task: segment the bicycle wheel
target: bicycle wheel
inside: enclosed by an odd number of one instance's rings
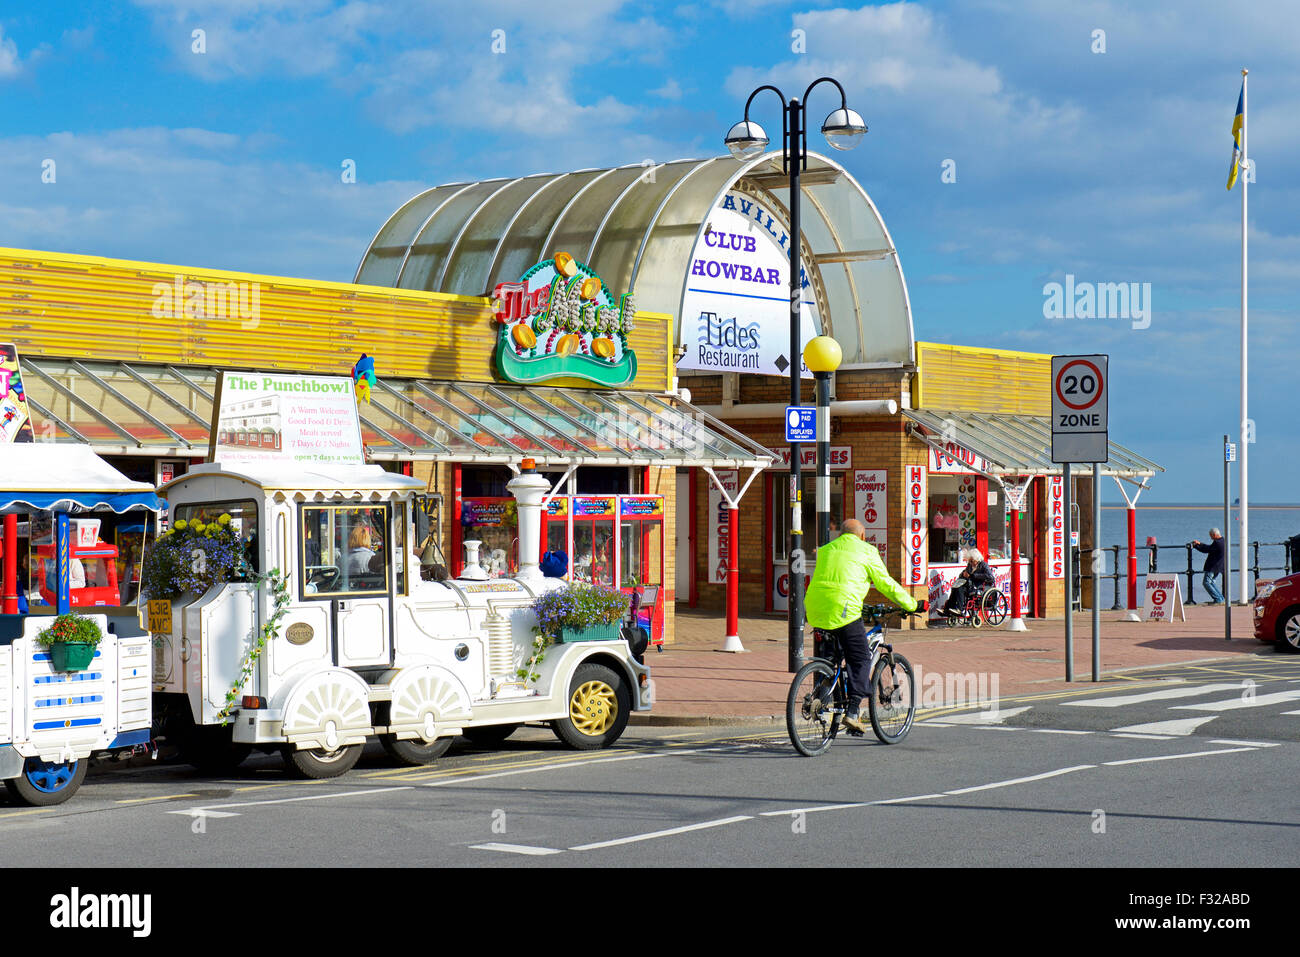
[[[916,703],[916,690],[912,667],[905,657],[897,653],[883,655],[875,667],[872,682],[872,692],[869,698],[869,715],[873,730],[880,741],[886,745],[899,743],[909,732],[913,722]]]
[[[991,626],[1000,625],[1006,618],[1008,613],[1007,598],[999,591],[990,591],[985,594],[981,602],[981,612],[986,622]]]
[[[796,750],[804,756],[813,757],[824,753],[829,747],[835,733],[835,716],[831,709],[836,684],[834,671],[828,662],[815,658],[800,669],[793,680],[787,700],[787,727],[790,739]]]

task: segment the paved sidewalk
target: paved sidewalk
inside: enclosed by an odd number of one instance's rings
[[[787,669],[787,625],[784,617],[766,616],[741,618],[739,630],[745,653],[721,653],[725,623],[721,616],[688,612],[677,612],[677,642],[660,653],[649,652],[646,659],[655,684],[656,701],[652,712],[632,715],[633,724],[692,724],[784,721],[785,700],[792,676]],[[985,674],[990,691],[995,679],[1000,697],[1091,686],[1091,616],[1083,612],[1074,618],[1074,683],[1064,681],[1064,620],[1026,620],[1028,632],[981,629],[890,629],[889,640],[924,674]],[[1254,639],[1251,607],[1233,608],[1233,641],[1224,641],[1223,607],[1191,606],[1185,623],[1134,623],[1122,621],[1123,612],[1101,612],[1101,681],[1122,681],[1117,673],[1128,670],[1244,656],[1276,654],[1272,646]],[[811,657],[811,631],[805,637],[805,655]]]

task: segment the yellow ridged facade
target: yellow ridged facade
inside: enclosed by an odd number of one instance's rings
[[[0,248],[0,339],[17,344],[20,356],[48,356],[346,375],[362,352],[375,356],[380,377],[479,382],[497,382],[492,359],[497,333],[490,299],[76,255]],[[672,316],[638,311],[629,342],[638,359],[638,376],[628,388],[661,391],[672,388],[671,354]],[[591,383],[569,378],[545,383],[591,388]]]
[[[917,370],[912,388],[912,403],[918,408],[1042,416],[1051,415],[1051,355],[917,342],[916,347]]]

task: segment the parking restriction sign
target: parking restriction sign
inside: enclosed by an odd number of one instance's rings
[[[1088,355],[1084,356],[1053,356],[1052,364],[1052,461],[1056,463],[1103,463],[1108,461],[1108,355]]]

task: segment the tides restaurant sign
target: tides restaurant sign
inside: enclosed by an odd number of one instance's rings
[[[635,307],[631,293],[614,298],[601,279],[588,267],[563,251],[529,269],[519,282],[499,283],[492,292],[497,307],[494,315],[500,326],[496,355],[497,371],[507,381],[527,385],[557,378],[572,377],[611,387],[627,385],[636,378],[637,360],[627,341],[632,330]]]
[[[790,347],[789,235],[783,220],[749,195],[728,192],[710,215],[706,229],[694,248],[682,310],[682,343],[685,353],[676,368],[787,376],[791,364]],[[802,362],[802,348],[821,326],[811,284],[805,271],[802,276],[801,343],[799,361],[804,377],[812,377]]]

